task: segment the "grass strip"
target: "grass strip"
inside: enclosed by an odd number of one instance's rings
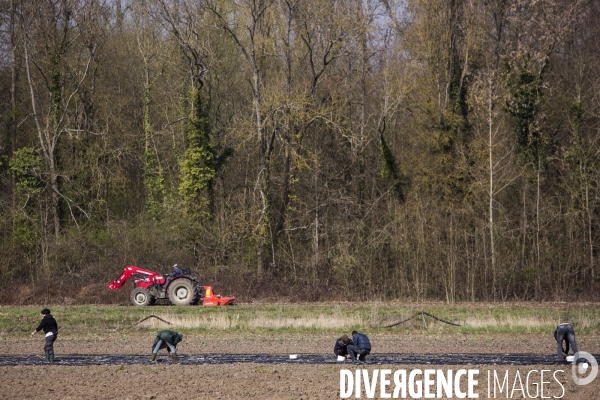
[[[186,307],[164,306],[143,307],[121,306],[58,306],[50,307],[61,328],[61,332],[91,330],[99,331],[140,330],[167,328],[189,331],[288,332],[327,332],[348,331],[355,329],[367,332],[391,332],[420,330],[434,332],[471,333],[531,333],[552,332],[559,322],[570,321],[579,333],[597,332],[600,327],[600,305],[516,305],[504,304],[497,306],[490,305],[384,304],[359,304],[260,305],[241,305],[229,307]],[[24,307],[2,306],[0,310],[0,335],[21,335],[34,329],[41,319],[40,311],[42,307]],[[388,328],[383,326],[411,316],[422,311],[426,313],[404,324]],[[461,325],[452,326],[428,317],[427,312],[441,319]],[[160,318],[149,318],[141,323],[137,323],[152,314]],[[170,325],[159,320],[169,321]]]

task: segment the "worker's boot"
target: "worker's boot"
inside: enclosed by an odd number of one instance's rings
[[[48,361],[50,364],[54,364],[54,354],[49,352],[48,355]]]
[[[47,351],[45,351],[45,361],[49,362],[49,352]]]
[[[179,360],[178,359],[178,357],[176,353],[176,352],[172,352],[171,354],[171,358],[175,361]]]
[[[155,361],[157,354],[158,353],[152,353],[151,360],[151,361]]]

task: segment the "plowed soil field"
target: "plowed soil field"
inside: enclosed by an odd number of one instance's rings
[[[395,388],[393,377],[395,371],[404,370],[409,374],[415,369],[440,369],[445,373],[449,370],[478,369],[476,392],[480,398],[541,398],[540,387],[544,387],[543,397],[583,400],[600,398],[600,376],[587,386],[576,386],[571,376],[571,366],[545,363],[529,365],[482,364],[478,360],[500,354],[519,355],[536,360],[547,360],[555,351],[552,335],[524,334],[431,334],[424,332],[407,332],[372,335],[373,350],[371,358],[364,364],[335,363],[332,351],[335,337],[318,334],[199,334],[187,334],[177,350],[182,357],[180,362],[171,362],[163,349],[155,363],[148,362],[154,333],[134,331],[127,333],[89,332],[59,336],[55,344],[57,362],[54,366],[42,363],[43,335],[19,337],[0,337],[0,398],[5,399],[331,399],[340,398],[341,370],[349,370],[354,377],[358,369],[361,376],[373,377],[374,371],[391,370],[391,384],[383,390],[392,397]],[[581,350],[600,355],[600,335],[581,335],[577,338]],[[289,361],[289,354],[309,355],[315,359],[314,364]],[[494,397],[494,375],[498,376],[500,384],[506,375],[508,385]],[[199,361],[231,355],[234,362],[210,364]],[[262,354],[274,361],[266,363],[250,359],[239,362],[246,355]],[[384,360],[391,354],[393,360],[403,359],[407,362],[377,363],[377,359]],[[76,365],[68,360],[93,360],[87,365]],[[373,398],[382,398],[379,380]],[[467,382],[465,377],[458,383],[466,394]],[[442,356],[456,354],[457,364]],[[114,357],[123,360],[122,364],[105,361]],[[360,398],[369,398],[363,384]],[[349,398],[357,398],[355,390]],[[445,360],[440,364],[434,364],[439,359]],[[435,394],[435,383],[430,390]]]

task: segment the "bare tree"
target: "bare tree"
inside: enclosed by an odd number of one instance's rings
[[[61,229],[60,202],[62,198],[70,208],[74,204],[60,192],[60,168],[57,157],[61,137],[71,129],[77,130],[71,114],[79,92],[87,79],[102,35],[97,29],[96,21],[101,18],[102,4],[94,0],[84,4],[69,0],[62,0],[57,2],[43,1],[38,4],[29,4],[24,8],[21,23],[25,33],[23,43],[24,62],[30,97],[32,113],[43,159],[45,163],[51,201],[51,211],[55,240],[59,242]]]

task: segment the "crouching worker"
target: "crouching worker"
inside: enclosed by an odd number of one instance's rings
[[[365,356],[370,354],[371,348],[371,344],[369,338],[364,334],[360,333],[356,331],[352,331],[352,340],[353,344],[348,345],[347,349],[352,361],[365,361]]]
[[[336,340],[334,347],[334,354],[337,356],[342,356],[349,357],[348,351],[347,348],[348,345],[353,344],[352,340],[345,334],[340,337],[340,338]]]
[[[176,349],[177,344],[181,342],[183,338],[183,334],[176,332],[168,330],[164,330],[159,332],[154,342],[153,347],[153,353],[151,358],[151,362],[155,360],[158,352],[161,349],[168,348],[171,358],[176,361],[178,359]]]
[[[554,333],[554,336],[557,343],[557,361],[560,362],[566,360],[566,356],[568,355],[570,345],[573,350],[574,354],[578,352],[578,350],[575,338],[575,334],[573,326],[569,323],[560,323],[557,327]],[[563,341],[566,345],[566,349],[563,350]]]
[[[44,308],[41,312],[43,317],[39,325],[31,334],[32,336],[39,331],[43,330],[45,334],[45,344],[44,348],[45,352],[45,358],[51,365],[54,361],[54,351],[53,344],[57,337],[58,331],[58,327],[56,321],[48,308]]]

